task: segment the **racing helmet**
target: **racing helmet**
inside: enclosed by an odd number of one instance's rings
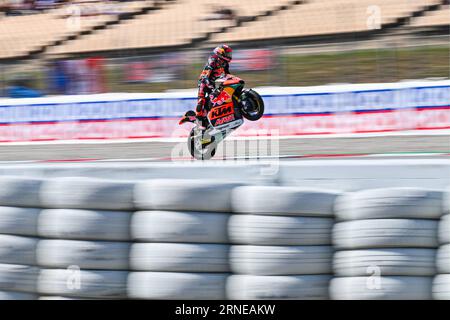
[[[213,53],[219,57],[219,58],[229,62],[232,60],[232,48],[227,45],[223,44],[221,45],[216,47],[213,51]]]

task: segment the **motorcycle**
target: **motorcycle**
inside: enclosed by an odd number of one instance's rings
[[[251,89],[244,89],[245,81],[231,74],[229,74],[217,79],[214,84],[214,88],[209,96],[207,108],[207,115],[205,121],[200,121],[193,110],[188,110],[179,122],[180,125],[186,122],[193,122],[195,125],[190,132],[187,143],[191,156],[198,160],[207,160],[211,158],[215,155],[218,144],[230,134],[244,123],[244,118],[250,121],[257,121],[264,115],[264,102],[260,95],[255,91]]]

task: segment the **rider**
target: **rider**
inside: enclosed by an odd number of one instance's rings
[[[198,94],[198,100],[196,110],[196,114],[199,119],[203,121],[206,119],[206,115],[208,110],[206,110],[207,104],[206,94],[210,94],[214,88],[214,81],[218,78],[226,74],[229,74],[229,64],[232,59],[232,49],[228,45],[222,44],[215,48],[210,56],[209,55],[208,61],[199,77],[198,84],[199,89]]]

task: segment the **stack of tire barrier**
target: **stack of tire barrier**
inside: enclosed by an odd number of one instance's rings
[[[432,281],[436,271],[435,265],[436,249],[438,245],[437,236],[438,220],[442,214],[442,192],[415,188],[387,188],[360,191],[343,195],[337,199],[335,208],[337,221],[333,230],[333,241],[336,251],[333,261],[335,277],[330,284],[330,294],[332,299],[395,299],[420,300],[432,298]]]
[[[229,221],[229,234],[232,244],[230,252],[230,265],[234,274],[227,281],[227,298],[232,299],[328,299],[328,289],[331,278],[331,268],[333,249],[331,245],[331,231],[333,224],[333,205],[338,193],[333,191],[274,186],[244,186],[233,190],[232,202],[234,214]]]
[[[422,188],[390,188],[366,190],[342,194],[336,191],[282,186],[245,186],[241,183],[204,180],[158,179],[137,182],[75,177],[47,179],[4,176],[0,180],[0,299],[265,299],[432,299],[450,299],[450,194]]]
[[[42,299],[52,298],[105,299],[118,299],[127,297],[126,287],[129,265],[130,234],[129,229],[133,206],[133,182],[105,180],[86,178],[53,178],[44,182],[41,188],[40,196],[42,204],[45,208],[40,214],[38,224],[38,235],[46,239],[39,240],[36,253],[38,263],[41,268],[38,284],[38,290]]]
[[[440,245],[438,250],[436,263],[437,267],[437,274],[433,283],[433,298],[439,300],[450,300],[450,188],[448,188],[444,198],[444,215],[440,220],[438,232],[438,238]]]
[[[38,179],[3,176],[1,179],[0,190],[0,300],[31,300],[37,298],[37,281],[39,274],[39,270],[36,259],[36,247],[38,243],[37,232],[37,223],[40,210],[39,191],[42,181]]]
[[[135,195],[136,207],[142,210],[135,213],[132,219],[131,232],[134,243],[131,248],[130,259],[131,272],[128,281],[128,294],[130,298],[141,299],[225,299],[225,285],[230,270],[228,257],[229,253],[229,242],[227,232],[227,225],[231,210],[231,191],[240,184],[232,183],[219,183],[214,181],[200,180],[155,179],[136,184]]]

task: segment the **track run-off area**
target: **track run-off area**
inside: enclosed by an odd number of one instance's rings
[[[328,136],[317,136],[238,138],[230,138],[221,143],[214,160],[233,159],[278,159],[285,160],[294,159],[298,160],[315,158],[324,159],[342,157],[348,158],[357,157],[440,157],[450,157],[450,131],[436,131],[434,132],[414,132]],[[0,162],[30,162],[111,161],[183,161],[191,159],[187,150],[186,139],[130,139],[117,141],[107,140],[90,140],[4,143],[0,144]]]

